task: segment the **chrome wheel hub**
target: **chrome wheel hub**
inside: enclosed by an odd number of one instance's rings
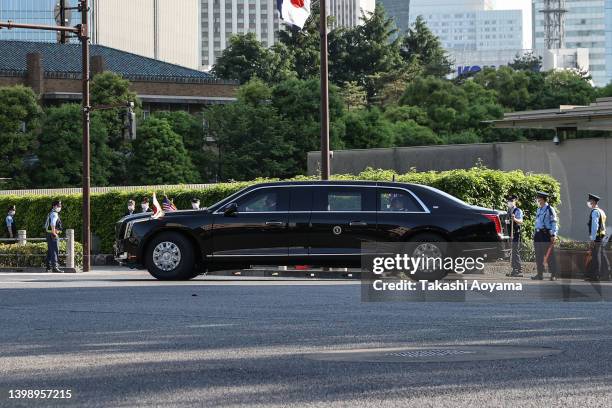
[[[153,261],[155,266],[160,269],[164,271],[169,271],[177,268],[180,263],[181,259],[181,252],[177,245],[172,242],[165,241],[160,243],[154,248],[153,253]]]
[[[421,243],[414,249],[413,254],[413,258],[423,257],[427,259],[435,258],[439,258],[442,262],[442,252],[440,248],[436,245],[431,243]],[[434,262],[426,266],[419,268],[419,271],[424,272],[432,272],[436,269],[432,266],[436,263]]]

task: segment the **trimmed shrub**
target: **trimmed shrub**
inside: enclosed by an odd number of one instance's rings
[[[357,175],[334,175],[333,179],[352,180],[390,181],[395,177],[395,181],[428,185],[449,193],[469,203],[491,208],[505,209],[505,195],[513,193],[520,197],[520,205],[526,216],[526,223],[523,229],[526,239],[532,232],[536,209],[535,194],[540,190],[552,193],[551,204],[556,207],[560,202],[560,184],[550,176],[538,174],[527,174],[519,170],[510,172],[506,172],[479,167],[466,170],[455,170],[439,172],[419,172],[413,171],[403,174],[398,174],[390,170],[380,170],[368,169]],[[27,229],[29,237],[41,237],[45,235],[43,226],[53,200],[62,199],[63,207],[61,215],[64,228],[74,228],[76,238],[81,236],[81,195],[47,196],[25,195],[27,196],[0,196],[0,208],[5,208],[14,203],[17,207],[16,221],[18,229]],[[144,196],[151,197],[153,191],[117,191],[101,194],[92,194],[91,218],[92,233],[100,238],[100,250],[104,253],[111,253],[113,244],[115,224],[125,213],[128,199],[134,199],[137,205]],[[259,179],[249,182],[221,183],[205,189],[174,189],[165,191],[179,209],[191,208],[190,199],[198,196],[203,206],[208,206],[247,186],[268,180]],[[317,177],[299,176],[292,180],[313,180]],[[160,201],[164,191],[156,191]]]
[[[37,242],[35,243],[27,243],[26,245],[10,244],[0,244],[0,267],[44,267],[47,251],[47,246],[45,242]],[[75,266],[80,268],[83,264],[83,249],[81,243],[75,242]],[[65,265],[66,241],[60,241],[59,245],[60,253],[60,265]]]

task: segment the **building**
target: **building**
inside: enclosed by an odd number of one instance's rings
[[[91,0],[91,10],[90,33],[93,44],[99,44],[144,56],[196,69],[201,68],[200,47],[200,0],[181,0],[179,8],[175,0]],[[0,0],[0,20],[12,20],[16,22],[55,25],[58,0]],[[33,30],[14,29],[16,30],[0,30],[0,40],[11,40],[57,42],[57,34],[53,32]],[[69,20],[68,25],[80,24],[80,14],[75,11],[68,11]],[[67,6],[76,6],[77,0],[66,0]]]
[[[404,32],[409,29],[410,22],[409,18],[410,14],[411,2],[415,0],[377,0],[385,9],[388,16],[394,19],[396,25],[399,32]]]
[[[285,29],[284,23],[280,20],[277,8],[277,0],[201,0],[201,59],[203,68],[209,70],[227,46],[232,35],[252,33],[266,46],[271,46],[277,41],[280,30]],[[335,17],[334,26],[352,27],[359,24],[362,11],[370,12],[374,10],[375,0],[328,0],[329,15]]]
[[[235,94],[238,85],[232,81],[218,80],[208,73],[160,61],[100,45],[91,45],[91,71],[93,76],[104,71],[113,71],[131,82],[131,90],[135,92],[142,101],[144,113],[159,110],[184,110],[197,113],[209,105],[227,103],[235,101]],[[31,87],[40,97],[43,104],[55,104],[65,102],[79,102],[81,98],[82,56],[80,43],[64,44],[42,42],[5,40],[0,42],[0,86],[8,86],[20,84]]]
[[[565,0],[564,27],[564,46],[569,49],[584,48],[589,49],[590,71],[595,86],[606,86],[612,79],[612,34],[612,0]],[[534,41],[533,49],[546,49],[545,37],[544,6],[544,0],[533,0]]]

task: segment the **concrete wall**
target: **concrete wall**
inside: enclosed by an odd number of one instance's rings
[[[612,138],[607,138],[568,140],[558,146],[549,141],[440,146],[341,151],[335,151],[332,160],[332,173],[358,173],[368,167],[387,169],[393,169],[400,173],[415,168],[419,171],[459,169],[467,169],[479,162],[490,168],[509,171],[518,169],[528,172],[549,174],[561,183],[561,196],[562,204],[560,208],[561,228],[560,234],[575,239],[586,239],[588,211],[586,204],[586,193],[595,193],[602,197],[601,206],[612,215]],[[316,174],[320,166],[320,152],[310,152],[308,156],[308,174]]]

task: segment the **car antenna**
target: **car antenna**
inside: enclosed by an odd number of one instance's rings
[[[394,173],[392,176],[392,182],[395,182],[396,176]]]

